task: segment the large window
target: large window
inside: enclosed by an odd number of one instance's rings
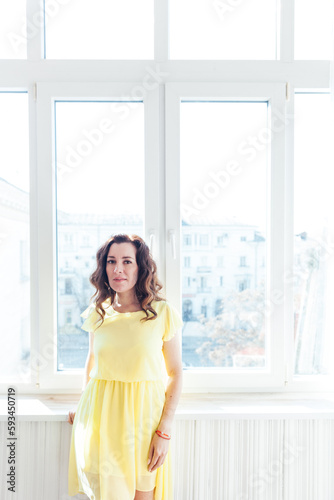
[[[276,0],[225,1],[221,0],[204,1],[184,0],[170,0],[170,59],[277,59],[277,52],[278,18],[279,14],[278,7],[280,3]]]
[[[108,1],[62,0],[2,2],[0,9],[0,207],[1,298],[6,313],[4,330],[12,341],[0,353],[0,390],[6,392],[6,380],[15,380],[22,393],[80,391],[89,335],[81,330],[81,312],[87,307],[94,290],[89,282],[98,247],[115,232],[137,233],[145,239],[156,261],[163,292],[183,316],[182,349],[185,391],[315,391],[332,389],[334,345],[331,300],[333,294],[332,139],[334,128],[334,107],[330,95],[331,59],[333,55],[332,0],[283,0],[224,0],[196,1],[180,0]]]
[[[187,374],[195,369],[204,370],[203,380],[216,371],[216,378],[221,384],[227,375],[236,385],[248,375],[248,381],[254,384],[262,378],[262,385],[282,384],[284,358],[283,351],[285,309],[268,312],[268,306],[274,293],[283,293],[283,284],[278,277],[284,273],[284,224],[280,215],[284,212],[284,200],[275,188],[284,185],[284,171],[281,167],[285,154],[284,122],[285,118],[285,85],[167,83],[167,148],[168,152],[166,169],[167,175],[167,215],[171,213],[175,198],[179,197],[178,223],[174,220],[175,227],[180,233],[180,240],[184,243],[186,234],[192,234],[192,244],[180,246],[180,262],[184,262],[184,276],[191,276],[190,282],[183,279],[175,284],[173,273],[167,274],[167,287],[175,287],[175,293],[182,295],[184,328],[183,333],[183,364]],[[177,259],[169,259],[166,265],[178,269]],[[180,179],[180,186],[176,189],[174,179]],[[224,279],[217,281],[217,276],[224,273]],[[171,225],[172,217],[166,221]]]
[[[54,104],[56,158],[57,252],[58,370],[83,367],[87,353],[88,336],[80,327],[82,323],[81,312],[86,308],[91,296],[96,290],[89,284],[89,276],[96,267],[96,249],[114,233],[125,232],[134,233],[143,236],[144,202],[145,187],[144,178],[144,114],[143,103],[138,101],[125,121],[120,119],[120,111],[125,104],[120,102],[74,101],[56,100]],[[71,311],[71,321],[67,320]]]
[[[74,0],[62,2],[44,0],[45,32],[45,57],[49,59],[153,59],[154,37],[153,0],[129,0],[125,1],[109,0],[85,0]]]
[[[23,59],[27,57],[27,36],[33,36],[32,30],[27,28],[26,15],[26,0],[17,0],[9,5],[8,2],[2,2],[0,6],[0,59]]]
[[[331,348],[333,344],[333,314],[334,262],[333,250],[334,232],[334,203],[332,186],[334,181],[333,165],[334,155],[331,143],[334,132],[333,110],[329,93],[303,93],[295,94],[295,147],[294,190],[294,313],[295,375],[328,374],[332,369]]]
[[[295,4],[295,59],[332,59],[334,55],[334,51],[332,37],[334,10],[334,5],[332,0],[317,0],[317,2],[310,0],[294,0]]]
[[[42,257],[38,260],[42,288],[47,286],[48,294],[39,294],[41,335],[41,346],[55,362],[54,367],[47,362],[39,372],[39,383],[42,388],[47,387],[52,380],[53,387],[65,387],[67,378],[71,373],[72,380],[80,382],[88,348],[88,334],[80,328],[83,320],[79,315],[88,305],[95,290],[90,284],[89,277],[96,266],[96,251],[112,234],[123,233],[137,234],[147,239],[153,255],[159,265],[159,255],[157,251],[157,229],[161,215],[154,193],[151,197],[145,193],[158,191],[156,169],[158,154],[156,135],[157,127],[155,110],[158,94],[152,83],[141,100],[133,96],[137,91],[146,87],[132,84],[112,84],[42,83],[37,85],[37,130],[41,138],[37,147],[38,176],[42,178],[47,189],[39,192],[39,203],[40,209],[38,249]]]
[[[266,205],[269,168],[268,161],[268,146],[270,139],[268,120],[267,102],[182,102],[181,107],[181,207],[182,231],[191,232],[194,243],[192,247],[191,285],[182,290],[183,300],[191,314],[187,314],[183,343],[183,359],[185,366],[204,366],[241,368],[265,367],[266,362],[266,337],[268,326],[259,312],[264,309],[266,286],[266,266],[261,265],[267,250],[267,215],[269,211]],[[220,256],[225,259],[225,283],[223,288],[217,286],[215,278],[219,269],[217,263]],[[261,134],[257,150],[246,137],[256,137]],[[227,234],[225,245],[216,245],[222,233]],[[240,234],[247,234],[248,240],[247,246],[240,242]],[[240,283],[249,282],[248,287],[239,292]],[[202,309],[206,310],[206,317],[202,318]],[[184,251],[190,254],[187,245]]]
[[[30,188],[29,173],[28,121],[28,97],[26,92],[0,92],[0,246],[0,297],[2,317],[2,348],[0,352],[0,377],[4,380],[30,383],[30,354],[31,348],[30,337],[30,255],[29,192]]]

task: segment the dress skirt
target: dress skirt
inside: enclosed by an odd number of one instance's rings
[[[81,396],[73,423],[69,458],[68,481],[68,495],[73,496],[80,492],[85,494],[92,500],[134,500],[135,490],[148,491],[155,489],[154,500],[173,500],[173,485],[171,455],[171,440],[168,453],[162,466],[152,472],[148,471],[148,454],[151,441],[159,424],[165,400],[165,387],[162,380],[126,382],[91,378]]]

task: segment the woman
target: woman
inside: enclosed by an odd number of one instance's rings
[[[179,328],[184,324],[176,308],[159,294],[162,286],[156,275],[156,266],[143,239],[138,236],[121,234],[112,237],[97,251],[97,267],[89,279],[96,290],[93,296],[96,300],[81,315],[86,319],[81,328],[89,332],[89,351],[86,363],[84,387],[76,412],[69,412],[68,421],[73,424],[68,473],[68,492],[71,497],[79,492],[87,494],[91,500],[173,500],[172,466],[170,448],[172,423],[182,388],[182,365],[180,349]],[[166,387],[166,370],[168,375],[168,382]]]

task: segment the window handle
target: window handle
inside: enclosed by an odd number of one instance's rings
[[[169,240],[171,243],[172,250],[172,254],[174,261],[176,258],[176,247],[175,234],[175,230],[169,230]]]
[[[151,255],[153,256],[154,244],[155,236],[155,232],[154,230],[150,230],[149,235],[149,246]]]

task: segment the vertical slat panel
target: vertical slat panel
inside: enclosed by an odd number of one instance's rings
[[[175,420],[172,446],[175,500],[334,500],[333,450],[334,446],[334,420],[326,419],[313,420],[221,419]],[[80,494],[74,497],[67,496],[67,478],[69,451],[72,427],[66,422],[43,421],[27,422],[18,421],[16,455],[16,488],[15,499],[20,500],[87,500],[88,496]],[[12,500],[13,494],[7,491],[6,476],[8,470],[7,455],[7,422],[0,421],[0,437],[3,445],[0,454],[1,500]]]
[[[195,474],[194,467],[195,445],[194,439],[195,435],[195,420],[188,420],[186,421],[177,421],[175,425],[174,450],[173,462],[174,470],[174,484],[176,485],[177,497],[178,498],[186,500],[192,500],[194,497],[194,483],[193,479]]]

